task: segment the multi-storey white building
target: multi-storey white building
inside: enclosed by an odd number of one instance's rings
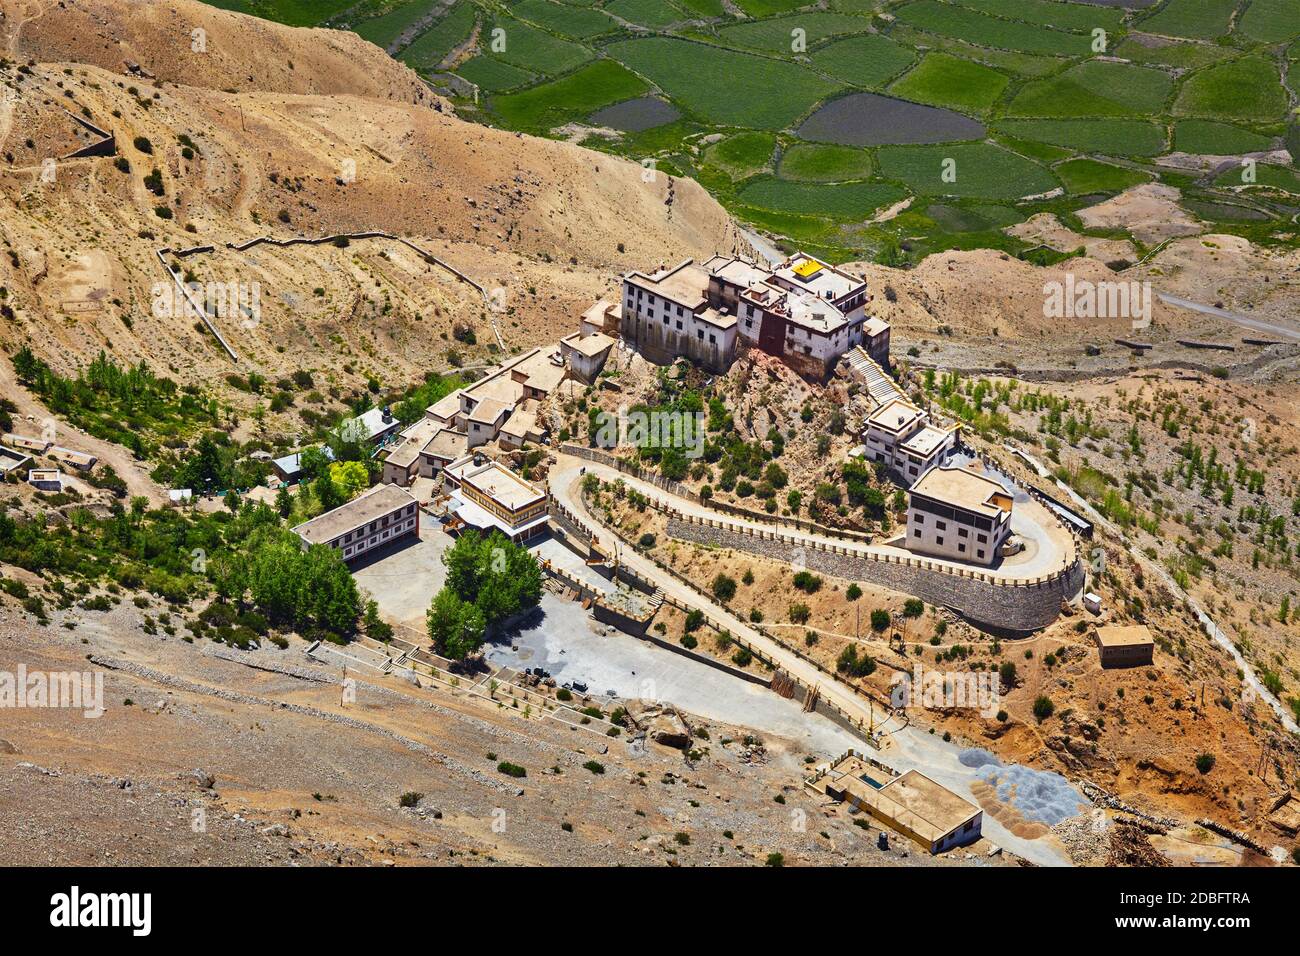
[[[418,503],[410,493],[394,484],[384,483],[372,487],[349,502],[293,528],[304,548],[318,544],[337,549],[345,561],[352,561],[376,547],[419,533],[419,518]]]
[[[884,464],[898,475],[906,486],[910,486],[934,466],[941,463],[956,443],[961,426],[942,429],[930,423],[928,414],[902,397],[885,400],[867,419],[864,434],[865,457],[870,461]]]
[[[915,552],[986,565],[992,564],[1009,535],[1013,503],[1011,495],[996,481],[960,467],[937,467],[929,470],[910,489],[907,517],[906,548]]]
[[[765,268],[742,258],[718,255],[697,267],[691,259],[651,274],[633,272],[624,277],[621,331],[623,338],[653,361],[666,363],[684,355],[715,371],[726,370],[740,342],[780,357],[802,375],[818,378],[827,376],[841,356],[860,344],[880,363],[888,363],[889,325],[881,320],[867,317],[865,309],[869,297],[865,282],[806,254],[799,253],[774,268]]]

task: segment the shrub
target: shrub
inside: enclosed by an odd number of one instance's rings
[[[903,613],[903,616],[907,618],[915,618],[920,616],[924,611],[924,602],[916,598],[910,598],[905,601]]]
[[[1049,697],[1040,694],[1035,700],[1033,706],[1033,714],[1040,722],[1051,717],[1056,707]]]
[[[732,661],[739,667],[743,668],[749,665],[752,661],[752,654],[747,647],[740,647],[732,656]]]
[[[566,702],[571,701],[573,698],[571,691],[562,687],[557,690],[556,696],[558,700]]]
[[[999,668],[999,673],[1003,687],[1009,689],[1015,686],[1017,678],[1017,670],[1015,664],[1009,661],[1004,661]]]
[[[425,794],[414,791],[403,792],[399,800],[399,806],[406,808],[416,807]]]
[[[1202,753],[1195,758],[1195,765],[1198,772],[1204,775],[1209,773],[1215,765],[1216,759],[1214,755],[1206,753]]]
[[[862,590],[858,584],[852,582],[846,590],[846,598],[851,601],[857,601],[862,595]]]
[[[810,594],[816,593],[822,587],[822,579],[818,576],[811,573],[805,570],[801,570],[794,575],[793,579],[793,583],[796,588]]]
[[[768,855],[764,864],[769,867],[782,867],[784,863],[784,856],[779,852],[773,852]]]
[[[605,768],[602,764],[594,760],[589,760],[582,765],[592,773],[598,775],[604,774]]]
[[[806,623],[809,620],[811,612],[807,604],[797,603],[789,606],[789,615],[791,622],[798,624]]]
[[[735,595],[737,587],[737,582],[729,576],[720,572],[714,579],[712,583],[712,589],[714,596],[724,603],[729,602]]]
[[[683,846],[688,846],[691,842],[689,834],[680,831],[675,834],[674,839],[677,844]]]
[[[640,547],[647,549],[653,548],[656,543],[656,536],[652,533],[647,532],[641,535],[639,541]]]
[[[498,772],[514,778],[523,778],[527,775],[524,767],[505,761],[501,761],[497,767]]]
[[[873,630],[879,632],[883,632],[890,626],[892,618],[889,612],[883,609],[876,609],[871,612],[870,619],[870,624]]]

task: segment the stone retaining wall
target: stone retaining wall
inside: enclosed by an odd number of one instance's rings
[[[867,556],[805,548],[804,562],[808,569],[852,581],[864,581],[920,598],[932,604],[951,607],[969,620],[994,631],[1030,632],[1049,625],[1059,614],[1062,600],[1074,596],[1083,585],[1084,569],[1077,559],[1065,572],[1035,584],[998,583],[919,566],[873,559]],[[784,562],[789,561],[790,542],[748,534],[729,528],[689,522],[670,515],[666,531],[672,538],[741,551]]]

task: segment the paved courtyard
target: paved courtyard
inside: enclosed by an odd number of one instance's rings
[[[407,539],[387,546],[364,558],[353,566],[353,575],[358,585],[378,602],[381,618],[393,624],[400,624],[422,632],[425,628],[425,614],[433,598],[445,581],[445,568],[441,560],[442,552],[454,542],[435,521],[422,514],[418,541]]]

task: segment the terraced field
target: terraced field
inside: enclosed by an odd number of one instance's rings
[[[471,119],[541,135],[568,136],[585,127],[585,145],[697,178],[742,220],[778,240],[837,258],[916,258],[938,249],[988,246],[1020,252],[1026,245],[1001,229],[1045,210],[1084,232],[1075,211],[1139,183],[1162,182],[1182,189],[1185,205],[1211,227],[1270,242],[1296,242],[1282,225],[1300,215],[1294,155],[1300,151],[1296,119],[1300,70],[1300,0],[722,0],[211,0],[214,4],[286,22],[354,30],[421,72]],[[1255,178],[1243,184],[1241,156],[1255,156]],[[1198,164],[1164,157],[1172,153],[1217,157]]]

